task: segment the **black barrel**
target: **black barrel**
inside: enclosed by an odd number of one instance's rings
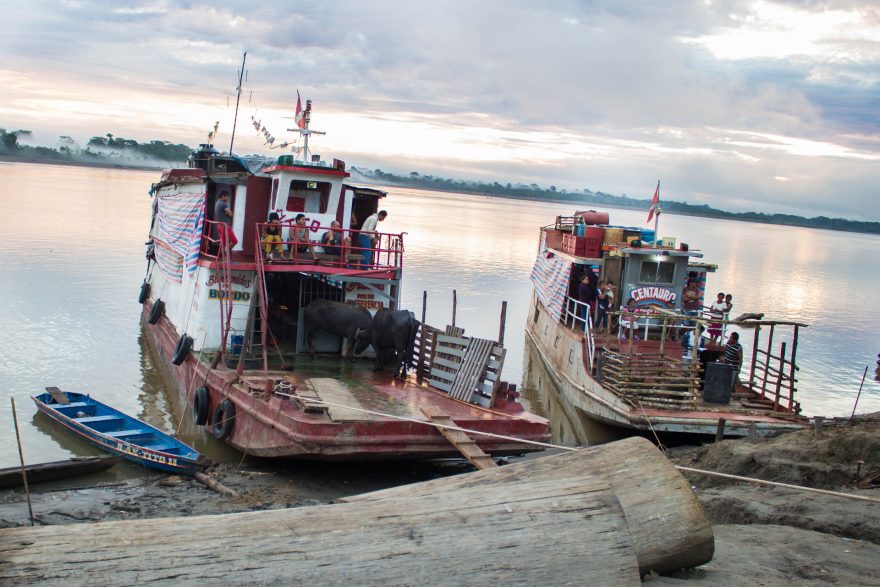
[[[733,389],[735,372],[733,365],[716,362],[711,362],[706,365],[702,397],[705,402],[719,404],[729,404]]]

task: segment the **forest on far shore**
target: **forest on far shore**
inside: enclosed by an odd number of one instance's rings
[[[193,148],[160,140],[141,143],[109,134],[92,137],[84,147],[80,147],[70,136],[60,136],[58,149],[22,144],[20,139],[30,137],[30,131],[0,129],[0,157],[20,161],[120,166],[167,167],[184,165]],[[650,200],[610,194],[585,188],[579,191],[560,189],[552,185],[546,188],[534,184],[487,182],[447,178],[410,172],[404,175],[352,166],[351,171],[367,180],[385,185],[419,188],[438,191],[465,193],[548,202],[570,202],[579,206],[603,205],[648,211]],[[663,199],[661,205],[663,212],[694,216],[863,233],[880,234],[880,222],[869,222],[819,216],[810,218],[788,214],[770,214],[759,212],[730,212],[710,207]],[[251,165],[267,161],[266,156],[250,155],[242,157]]]

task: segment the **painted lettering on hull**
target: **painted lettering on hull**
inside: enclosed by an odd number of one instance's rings
[[[116,450],[145,460],[171,466],[178,466],[178,459],[150,452],[121,443],[117,443]]]

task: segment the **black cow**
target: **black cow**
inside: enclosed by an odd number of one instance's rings
[[[355,345],[355,335],[357,331],[370,328],[372,319],[369,311],[361,306],[333,301],[320,299],[310,303],[304,310],[304,317],[306,337],[312,359],[315,355],[314,339],[318,331],[323,330],[344,338],[348,340],[348,353],[345,358],[352,358]]]
[[[369,329],[356,331],[356,341],[355,352],[362,353],[371,343],[375,351],[376,355],[374,370],[378,371],[388,364],[393,364],[395,368],[394,373],[395,377],[406,378],[408,368],[412,359],[415,340],[420,323],[412,312],[405,310],[391,310],[382,308],[378,311],[373,318]]]

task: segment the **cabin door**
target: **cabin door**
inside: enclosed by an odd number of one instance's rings
[[[608,310],[615,310],[626,302],[621,297],[622,257],[605,257],[601,278],[604,281],[613,281],[615,289],[614,294],[614,307]]]
[[[255,255],[255,245],[256,223],[266,222],[268,217],[270,191],[271,193],[271,179],[264,177],[250,176],[247,181],[247,192],[243,236],[241,240],[244,254]]]

